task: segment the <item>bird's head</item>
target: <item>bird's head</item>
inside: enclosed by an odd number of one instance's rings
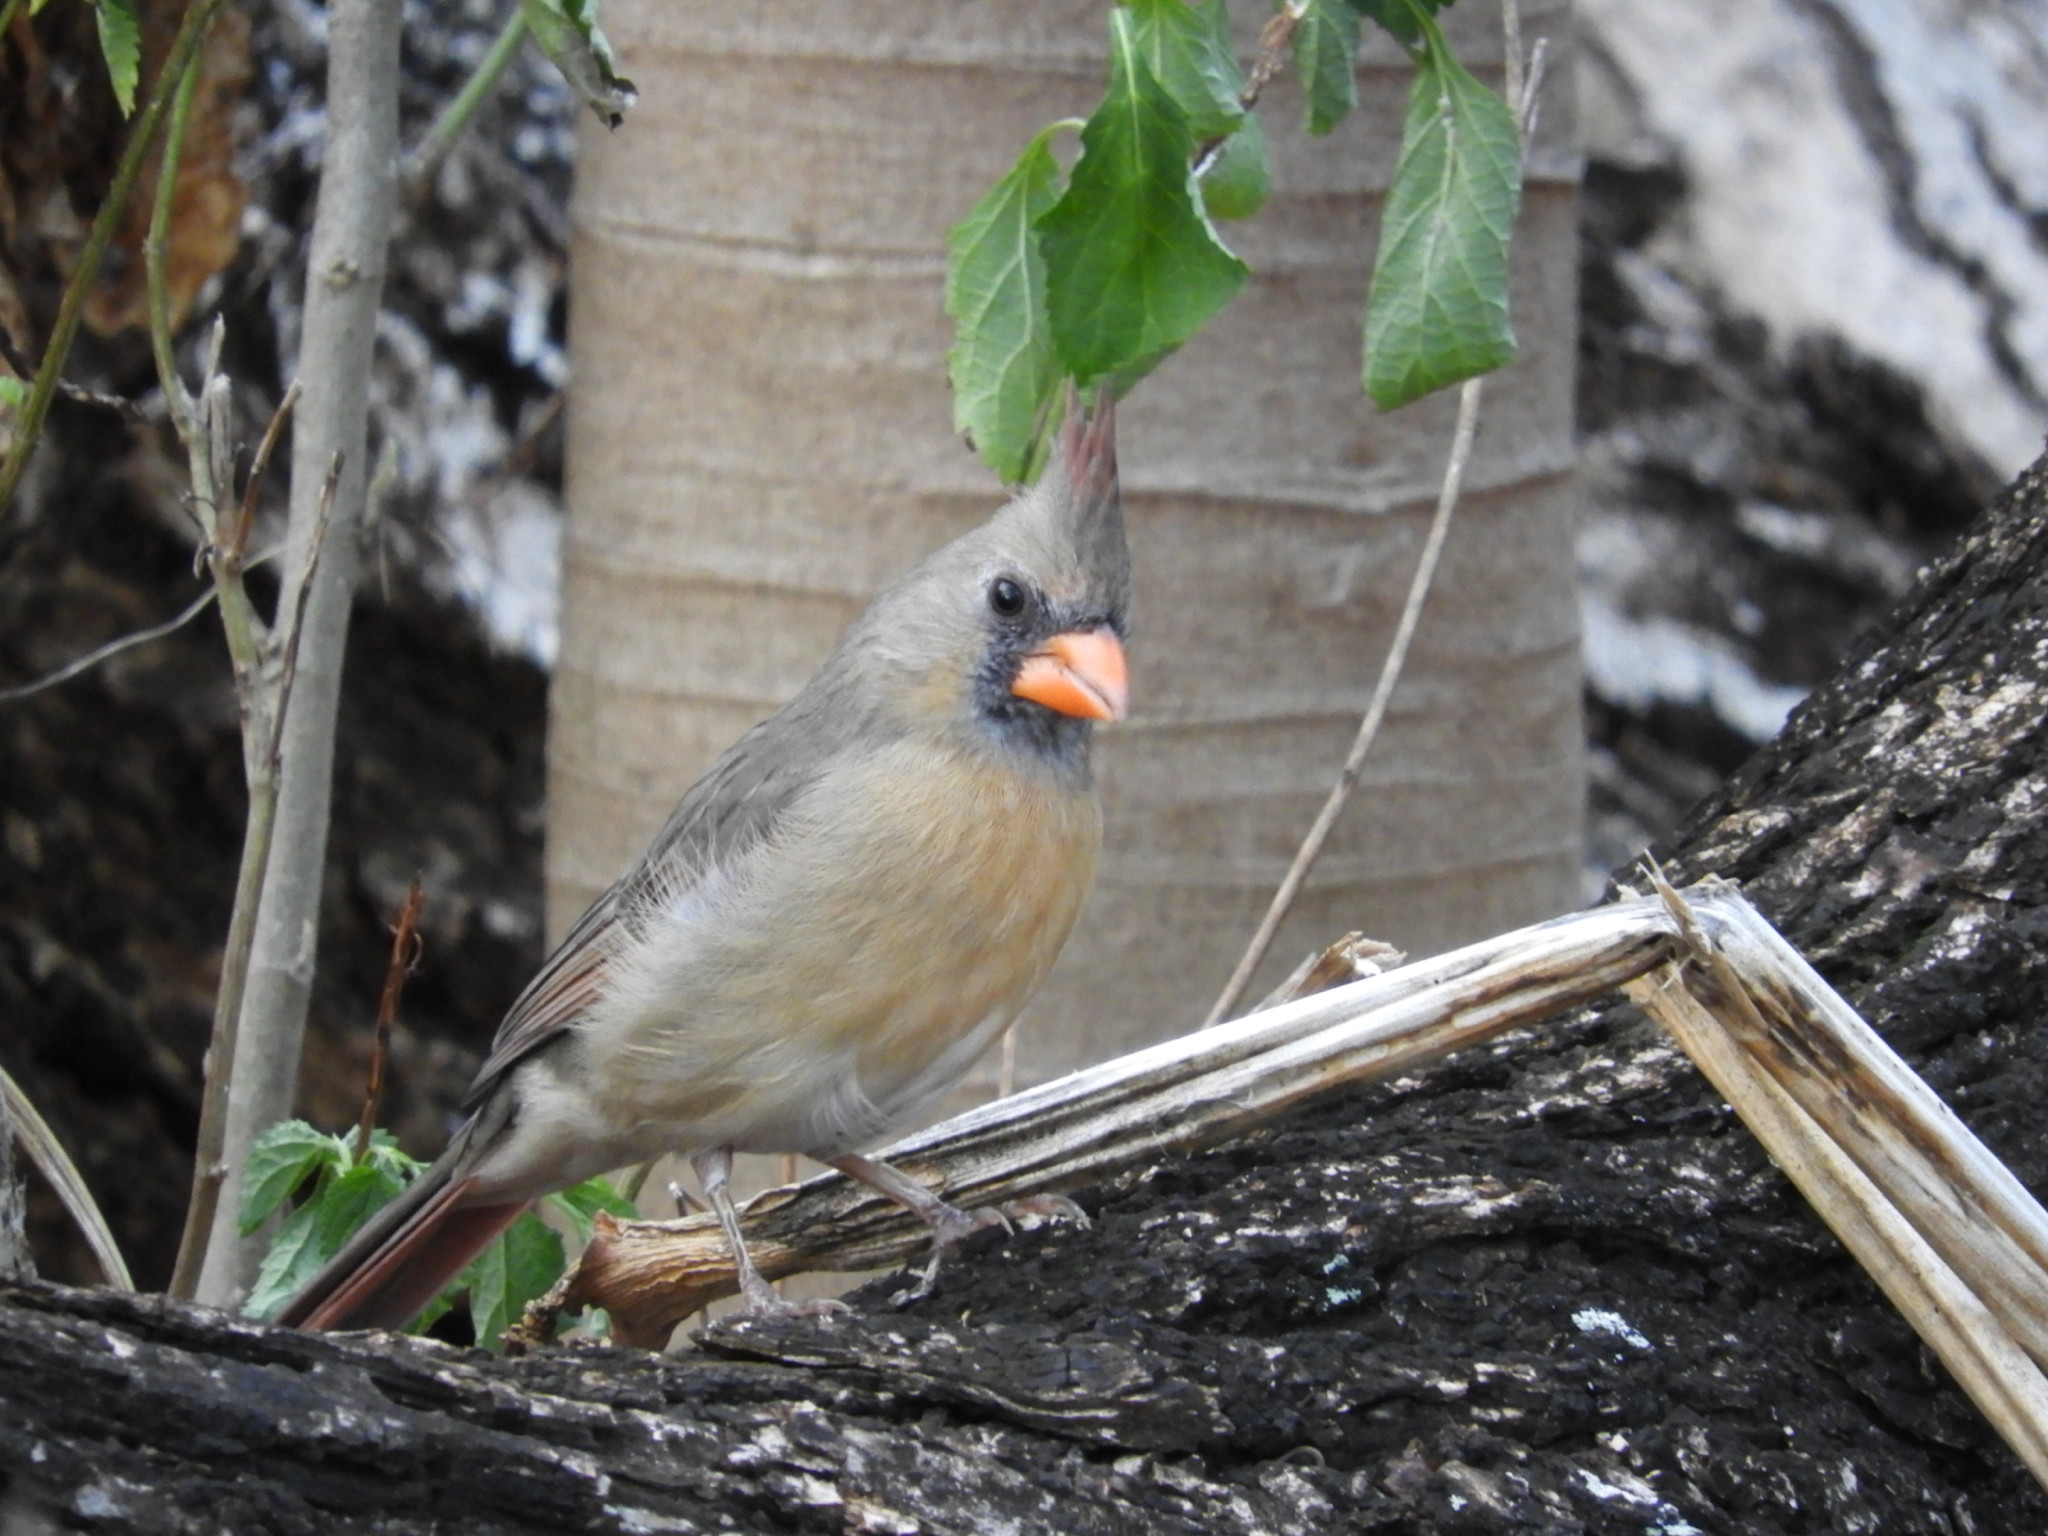
[[[1085,772],[1092,723],[1123,718],[1129,704],[1125,661],[1131,571],[1118,488],[1113,405],[1106,397],[1089,413],[1070,395],[1067,415],[1046,473],[984,524],[927,558],[879,600],[862,625],[919,717],[1040,758],[1050,766]]]

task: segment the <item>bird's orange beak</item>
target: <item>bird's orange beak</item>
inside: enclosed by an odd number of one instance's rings
[[[1059,633],[1025,658],[1011,689],[1014,694],[1069,716],[1102,720],[1121,720],[1127,712],[1129,692],[1124,646],[1109,628]]]

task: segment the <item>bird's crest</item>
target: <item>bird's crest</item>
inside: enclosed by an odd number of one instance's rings
[[[1119,615],[1128,607],[1129,561],[1121,503],[1115,437],[1115,403],[1105,390],[1091,411],[1084,408],[1077,392],[1069,385],[1065,414],[1050,463],[1037,488],[1069,538],[1087,585]]]

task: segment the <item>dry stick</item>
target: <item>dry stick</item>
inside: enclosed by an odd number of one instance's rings
[[[137,118],[107,196],[95,218],[61,300],[58,316],[14,428],[14,439],[0,465],[0,512],[9,505],[36,445],[91,290],[166,109],[169,87],[181,78],[189,62],[194,58],[221,0],[191,0],[162,68],[151,85],[149,99]]]
[[[1691,990],[1715,1013],[1723,1028],[1806,1116],[1817,1123],[1968,1285],[2002,1318],[2008,1331],[2037,1361],[2048,1363],[2048,1213],[1928,1087],[1776,932],[1743,905],[1717,911],[1709,927],[1652,867],[1652,884],[1671,910],[1693,957]]]
[[[1476,432],[1483,382],[1475,377],[1462,386],[1452,446],[1431,526],[1393,639],[1363,719],[1339,775],[1231,977],[1206,1018],[1205,1025],[1213,1025],[1226,1018],[1242,998],[1358,782],[1367,755],[1377,735],[1402,670],[1441,554]]]
[[[367,1156],[383,1092],[389,1044],[405,982],[418,967],[422,946],[417,926],[425,895],[420,878],[414,876],[393,927],[393,939],[377,1015],[365,1095],[354,1144],[354,1158],[359,1163]]]
[[[1719,978],[1703,990],[1676,964],[1629,983],[1624,990],[1673,1036],[1771,1154],[1775,1162],[1927,1342],[1984,1414],[2040,1481],[2048,1485],[2048,1384],[1996,1315],[1831,1137],[1831,1129],[1807,1114],[1726,1028],[1730,1010]],[[1709,990],[1712,1006],[1698,994]]]
[[[1173,1148],[1209,1143],[1241,1133],[1300,1103],[1352,1083],[1387,1077],[1590,999],[1664,962],[1672,952],[1671,919],[1654,901],[1638,900],[1542,924],[1161,1044],[985,1105],[901,1141],[880,1154],[904,1172],[962,1204],[982,1205],[1089,1182]],[[532,1336],[543,1337],[548,1307],[602,1305],[622,1342],[661,1344],[672,1327],[709,1301],[735,1290],[732,1256],[715,1221],[708,1218],[620,1224],[602,1219],[578,1266],[537,1310]],[[745,1213],[750,1253],[768,1279],[810,1268],[856,1270],[897,1263],[928,1249],[929,1229],[892,1202],[834,1173],[754,1198]]]
[[[135,1290],[133,1280],[112,1234],[83,1177],[56,1136],[11,1076],[0,1068],[0,1086],[16,1140],[49,1183],[84,1238],[108,1285],[124,1290]]]

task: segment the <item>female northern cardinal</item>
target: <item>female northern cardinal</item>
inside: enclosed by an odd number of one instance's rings
[[[438,1161],[359,1233],[280,1313],[279,1321],[322,1329],[404,1325],[534,1199],[602,1172],[673,1152],[691,1155],[737,1257],[742,1293],[750,1311],[784,1306],[747,1257],[727,1184],[734,1151],[804,1152],[874,1186],[929,1221],[941,1249],[994,1217],[959,1210],[859,1149],[877,1144],[958,1079],[1021,1010],[1057,957],[1092,880],[1101,827],[1089,764],[1092,722],[1124,716],[1129,575],[1108,399],[1086,417],[1073,399],[1047,474],[984,525],[932,554],[877,598],[795,699],[740,740],[687,794],[645,854],[582,918],[510,1010],[463,1105],[470,1114]]]

